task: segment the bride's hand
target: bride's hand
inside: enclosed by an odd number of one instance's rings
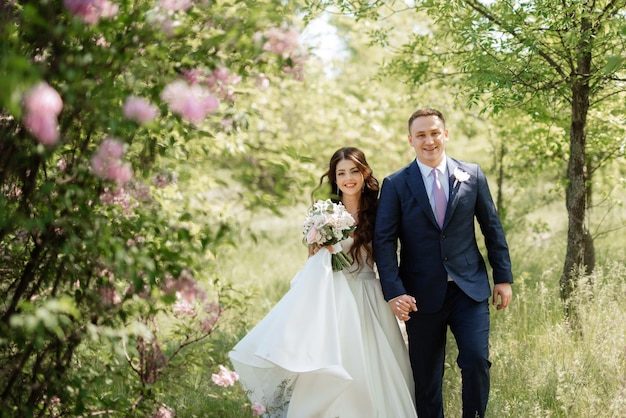
[[[405,294],[390,300],[388,303],[396,317],[401,321],[406,321],[410,319],[410,312],[413,311],[414,312],[418,310],[415,298],[411,296]]]
[[[325,248],[332,254],[336,253],[335,252],[335,251],[331,245],[322,246],[314,245],[310,245],[308,246],[309,252],[309,257],[310,257],[316,254],[321,248]]]

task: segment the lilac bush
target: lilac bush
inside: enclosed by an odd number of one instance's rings
[[[0,273],[0,355],[0,408],[6,416],[123,416],[136,415],[174,416],[175,408],[160,401],[161,379],[170,367],[184,368],[188,349],[212,336],[223,321],[227,311],[239,309],[243,303],[235,289],[211,276],[210,261],[216,258],[222,245],[231,245],[238,233],[229,219],[213,216],[209,209],[182,207],[168,200],[166,190],[177,185],[176,165],[187,162],[181,156],[204,152],[208,161],[227,161],[232,148],[208,143],[220,131],[232,133],[245,128],[248,112],[237,108],[239,92],[248,94],[284,77],[302,78],[305,56],[285,13],[254,1],[236,1],[224,7],[207,0],[161,0],[136,2],[125,0],[31,0],[0,3],[0,36],[3,56],[0,67],[0,249],[4,263]],[[110,389],[116,379],[125,383],[126,397],[119,397]],[[250,167],[225,166],[237,179],[237,169],[251,176]]]

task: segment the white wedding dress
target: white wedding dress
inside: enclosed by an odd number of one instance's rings
[[[356,263],[340,272],[332,272],[330,251],[322,248],[318,253],[308,259],[303,269],[293,278],[290,289],[274,307],[229,353],[230,359],[251,402],[258,402],[266,408],[266,417],[310,418],[416,418],[412,375],[407,350],[397,322],[388,305],[383,298],[379,282],[371,266],[362,261],[360,271]],[[352,242],[351,237],[341,243],[343,250],[347,253]]]

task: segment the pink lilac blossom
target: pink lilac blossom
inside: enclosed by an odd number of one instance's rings
[[[58,128],[58,123],[56,117],[42,114],[31,113],[27,113],[24,119],[24,124],[27,130],[42,144],[46,146],[51,146],[58,142],[60,136]]]
[[[97,151],[92,157],[91,161],[93,171],[97,176],[106,180],[111,180],[120,184],[124,184],[130,181],[132,177],[132,169],[129,163],[125,163],[120,160],[124,154],[124,145],[118,140],[108,136],[100,145]]]
[[[200,322],[200,329],[203,334],[210,334],[213,330],[216,323],[219,318],[217,315],[212,315]]]
[[[307,54],[302,51],[300,45],[298,32],[292,28],[285,31],[277,28],[273,28],[268,30],[265,36],[267,40],[263,46],[263,50],[280,55],[285,60],[289,60],[290,64],[282,68],[285,73],[291,74],[294,79],[301,81],[304,79],[304,63],[308,58]]]
[[[181,299],[190,303],[194,302],[195,300],[204,301],[206,297],[206,293],[203,289],[199,288],[197,280],[193,277],[189,271],[183,270],[177,279],[167,278],[165,282],[165,286],[164,290],[166,294],[175,294],[181,298]]]
[[[179,292],[176,292],[177,300],[174,304],[173,309],[174,314],[181,316],[195,317],[197,314],[195,309],[191,303],[187,301],[182,299]]]
[[[134,181],[134,182],[129,183],[129,189],[130,193],[137,201],[146,202],[151,201],[152,197],[150,189],[148,185]]]
[[[38,53],[36,53],[33,57],[33,62],[40,63],[46,62],[46,61],[49,56],[50,55],[46,52],[48,51],[42,51]]]
[[[124,153],[124,147],[123,143],[116,139],[111,137],[107,137],[100,145],[98,153],[108,158],[115,159],[119,159],[123,157]]]
[[[103,268],[98,270],[98,276],[104,278],[108,279],[109,282],[112,282],[115,278],[113,272],[105,268]]]
[[[195,84],[199,84],[206,81],[207,73],[205,70],[198,68],[192,68],[194,69],[183,70],[183,76],[188,83],[192,85]]]
[[[167,103],[172,112],[178,114],[185,119],[197,125],[201,123],[209,112],[215,112],[219,105],[219,100],[212,95],[208,89],[197,84],[189,85],[185,80],[177,80],[167,85],[164,89],[161,96],[163,100]]]
[[[265,412],[266,411],[264,406],[261,404],[257,402],[255,402],[252,406],[251,408],[254,416],[262,416]]]
[[[123,107],[123,112],[125,117],[136,122],[141,125],[145,125],[155,119],[158,115],[158,109],[146,99],[134,96],[128,96]]]
[[[236,85],[241,82],[241,77],[238,75],[232,74],[229,69],[223,67],[219,67],[214,69],[213,73],[209,76],[207,81],[212,92],[224,100],[234,103],[236,97],[235,92],[232,86]]]
[[[144,243],[145,243],[146,240],[144,236],[140,235],[135,235],[137,236],[128,239],[126,243],[126,244],[128,247],[140,245]]]
[[[228,102],[231,103],[235,103],[237,96],[235,91],[232,87],[228,86],[224,86],[220,88],[220,96],[223,100]]]
[[[51,114],[55,116],[59,115],[63,108],[63,103],[61,97],[56,90],[51,87],[45,82],[40,82],[31,88],[24,96],[24,105],[28,113],[34,113]]]
[[[108,0],[64,0],[64,5],[72,15],[78,17],[86,23],[93,25],[97,24],[101,18],[110,18],[116,15],[118,11],[118,5]]]
[[[226,117],[221,120],[221,125],[224,132],[229,133],[233,131],[234,129],[234,119],[231,117]]]
[[[122,301],[119,295],[114,287],[110,286],[106,286],[99,289],[99,294],[101,303],[106,306],[112,306],[120,304]]]
[[[105,268],[98,271],[98,276],[102,278],[105,283],[98,289],[98,295],[99,293],[101,303],[105,306],[111,306],[116,305],[122,302],[122,301],[116,289],[113,284],[115,277],[112,271]]]
[[[202,69],[196,68],[184,71],[183,75],[185,79],[190,85],[201,84],[206,85],[211,93],[224,100],[234,103],[236,97],[235,92],[232,86],[236,85],[242,80],[240,76],[232,74],[228,68],[222,67],[217,67],[212,72]]]
[[[165,33],[168,37],[173,37],[175,28],[181,26],[180,22],[176,20],[173,20],[162,11],[158,7],[149,11],[146,18],[147,23],[155,27]]]
[[[291,66],[284,66],[282,69],[284,73],[290,74],[295,80],[300,81],[304,80],[304,62],[309,58],[305,55],[295,55],[291,57]]]
[[[162,189],[166,187],[171,184],[175,184],[177,181],[177,177],[175,173],[169,172],[160,172],[154,177],[153,182],[156,187]]]
[[[162,31],[166,34],[171,37],[173,37],[175,33],[175,29],[180,26],[181,26],[181,22],[176,20],[172,20],[168,18],[165,18],[162,22],[161,27]]]
[[[175,416],[175,411],[171,408],[164,404],[163,404],[159,406],[159,407],[151,416],[151,418],[174,418]]]
[[[216,385],[224,387],[232,386],[239,378],[236,372],[228,370],[227,368],[222,365],[219,365],[220,372],[217,374],[212,374],[212,380]]]
[[[222,307],[218,302],[214,301],[204,306],[204,311],[209,314],[216,314],[219,316],[223,312],[223,308]]]
[[[47,146],[53,145],[59,140],[58,122],[57,118],[63,108],[63,102],[59,93],[45,82],[40,82],[31,88],[24,96],[23,102],[25,110],[24,124],[27,130],[41,143]]]
[[[95,44],[98,46],[107,48],[110,47],[111,44],[108,42],[104,36],[100,35],[96,41]]]
[[[229,72],[231,71],[226,68],[223,67],[219,67],[214,70],[213,75],[217,81],[221,82],[223,84],[228,84],[230,79],[231,73]]]
[[[268,89],[270,85],[270,81],[264,73],[261,73],[257,75],[255,84],[258,89],[263,91]]]
[[[128,215],[132,214],[132,209],[138,206],[135,202],[135,204],[132,203],[131,197],[123,187],[117,187],[113,189],[106,187],[103,193],[99,196],[101,204],[110,206],[115,205],[120,206],[125,214]]]
[[[275,53],[282,56],[283,58],[287,58],[291,56],[293,52],[297,51],[300,45],[299,40],[299,34],[295,29],[291,28],[285,31],[278,28],[272,28],[267,31],[266,36],[267,40],[263,46],[263,50]]]
[[[204,309],[205,313],[209,315],[201,323],[201,331],[206,334],[208,334],[212,332],[215,325],[223,312],[222,306],[218,302],[213,301],[205,306]]]
[[[62,405],[61,399],[60,398],[56,396],[52,396],[50,399],[49,406],[50,408],[54,408],[55,409]]]
[[[182,10],[180,11],[185,11],[189,9],[193,4],[193,0],[159,0],[159,7],[169,10],[176,11]]]
[[[9,183],[11,184],[4,184],[2,187],[2,193],[5,197],[10,198],[17,198],[21,196],[22,194],[22,190],[18,185],[14,183]]]

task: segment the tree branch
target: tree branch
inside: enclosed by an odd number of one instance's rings
[[[477,1],[467,0],[464,2],[481,15],[496,25],[516,39],[523,45],[527,45],[531,44],[531,40],[521,34],[510,28],[503,22],[493,15],[481,4]],[[540,56],[564,79],[568,79],[568,75],[564,73],[560,65],[546,52],[541,48],[535,48],[536,53]]]

